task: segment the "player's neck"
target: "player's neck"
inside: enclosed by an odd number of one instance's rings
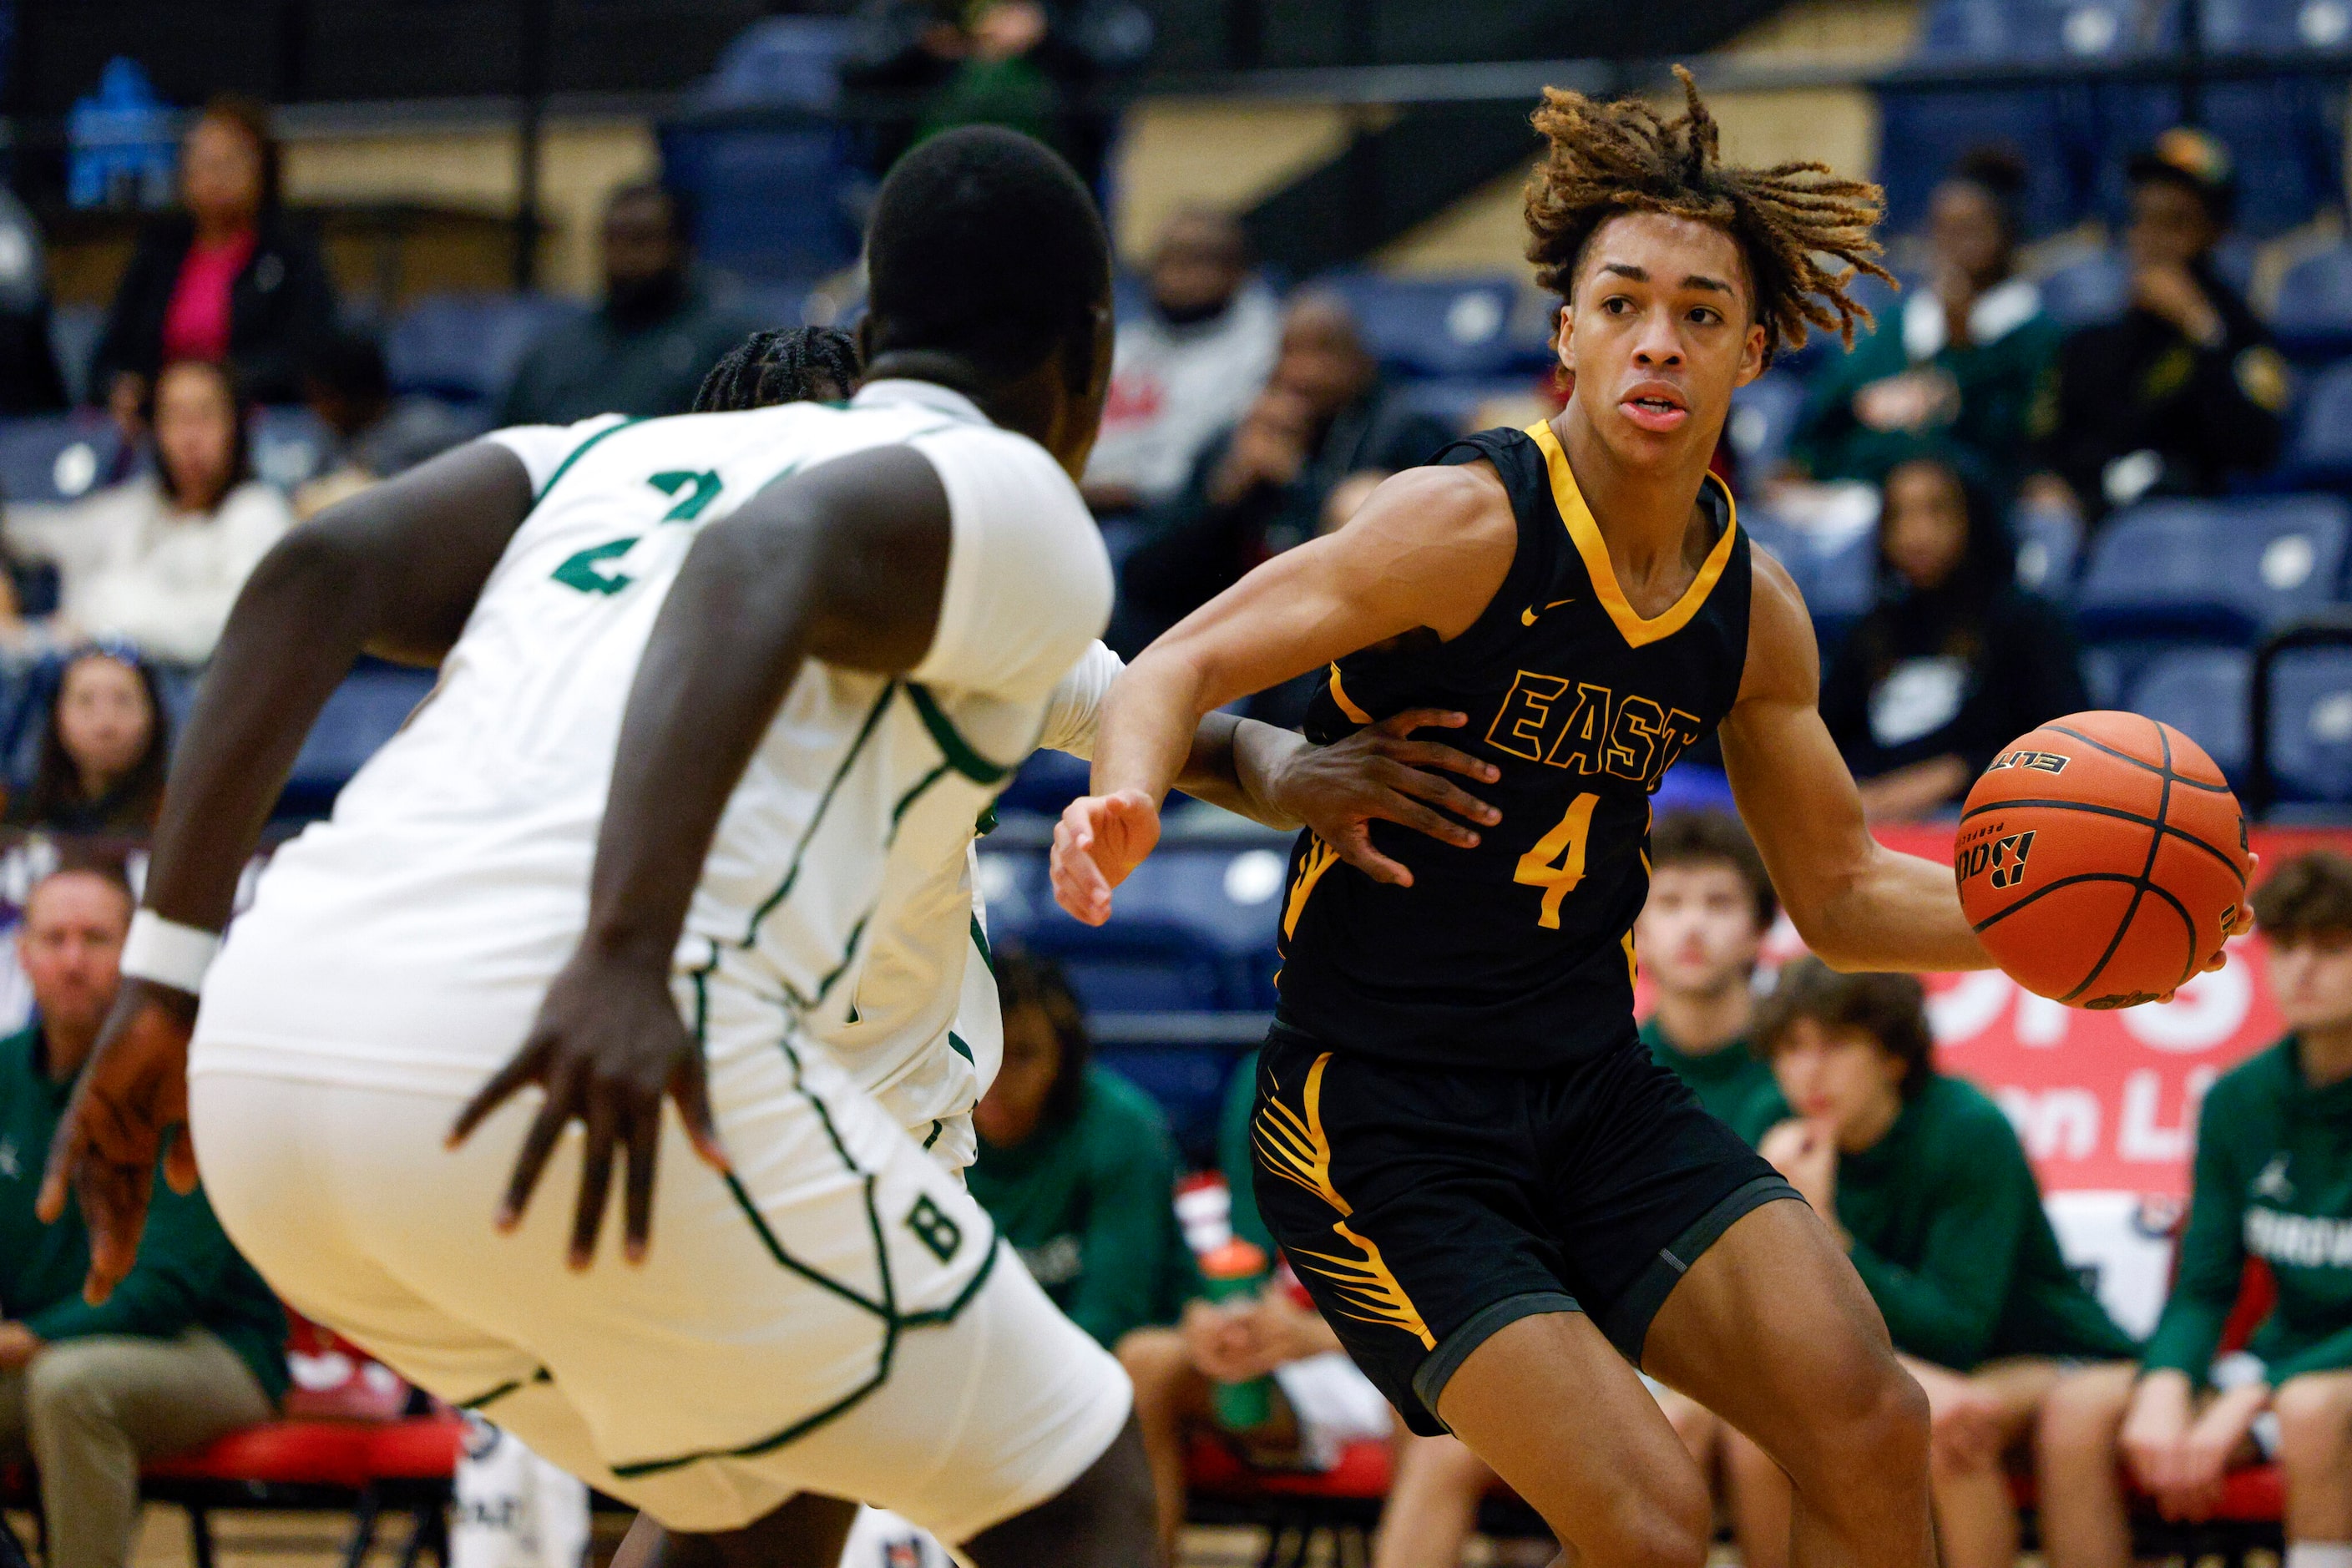
[[[1630,465],[1610,450],[1580,405],[1572,396],[1567,407],[1551,422],[1582,496],[1600,530],[1622,587],[1661,581],[1687,583],[1693,522],[1699,494],[1706,477],[1709,450],[1696,448],[1689,459],[1654,467]]]
[[[1752,995],[1744,980],[1712,991],[1671,991],[1661,989],[1656,999],[1656,1024],[1669,1045],[1685,1056],[1700,1057],[1713,1055],[1744,1037],[1749,1026],[1753,1010]]]

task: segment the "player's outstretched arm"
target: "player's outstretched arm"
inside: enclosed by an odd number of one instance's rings
[[[362,651],[405,662],[436,664],[454,642],[533,498],[524,464],[508,448],[483,441],[457,449],[334,507],[277,543],[241,591],[174,754],[144,888],[144,910],[168,922],[212,933],[226,925],[236,888],[314,719]],[[157,1157],[170,1129],[185,1119],[185,1053],[196,1007],[192,991],[127,975],[55,1141],[39,1205],[45,1218],[56,1218],[71,1187],[91,1235],[90,1300],[102,1300],[134,1260]],[[196,1180],[192,1148],[184,1137],[173,1143],[170,1179],[185,1190]]]
[[[1782,566],[1758,552],[1746,671],[1738,699],[1721,728],[1723,752],[1735,797],[1792,921],[1812,952],[1843,971],[1959,971],[1993,966],[1962,913],[1949,868],[1887,849],[1869,833],[1854,782],[1818,711],[1820,657],[1802,599]]]
[[[706,1160],[725,1165],[705,1089],[701,1055],[679,1017],[668,987],[672,958],[723,810],[804,661],[813,657],[844,668],[897,674],[920,663],[938,626],[951,542],[949,500],[936,468],[913,447],[890,446],[856,453],[780,480],[696,539],[657,616],[629,694],[596,854],[583,937],[551,988],[522,1050],[467,1107],[450,1135],[458,1142],[527,1083],[543,1084],[548,1093],[523,1142],[498,1222],[516,1225],[565,1126],[578,1119],[588,1129],[570,1255],[575,1268],[593,1261],[617,1154],[625,1150],[625,1252],[636,1261],[647,1247],[663,1100],[677,1099],[688,1134]]]
[[[1158,841],[1158,808],[1184,767],[1199,721],[1211,710],[1372,645],[1425,626],[1448,638],[1468,629],[1497,591],[1513,558],[1517,537],[1507,496],[1490,466],[1478,464],[1408,470],[1387,480],[1344,528],[1266,562],[1146,648],[1106,698],[1089,796],[1072,804],[1056,830],[1053,876],[1058,902],[1076,918],[1098,924],[1108,917],[1111,891]]]

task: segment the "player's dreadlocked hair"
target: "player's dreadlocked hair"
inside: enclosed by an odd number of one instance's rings
[[[845,332],[824,327],[756,331],[726,353],[709,371],[697,394],[691,411],[698,413],[740,411],[811,399],[822,392],[836,397],[855,391],[863,369],[855,340]]]
[[[1686,69],[1674,68],[1685,94],[1685,112],[1671,121],[1637,99],[1602,104],[1571,90],[1549,89],[1532,121],[1549,150],[1527,187],[1525,212],[1531,237],[1528,254],[1544,288],[1568,298],[1586,246],[1606,219],[1624,212],[1656,212],[1707,223],[1729,232],[1746,256],[1755,293],[1756,320],[1767,330],[1766,352],[1802,346],[1810,325],[1834,331],[1851,347],[1856,321],[1872,315],[1845,291],[1859,272],[1895,281],[1874,259],[1882,248],[1870,236],[1885,205],[1878,185],[1841,177],[1818,162],[1786,163],[1763,170],[1726,165],[1720,161],[1717,126]]]

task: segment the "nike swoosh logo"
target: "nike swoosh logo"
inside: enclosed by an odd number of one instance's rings
[[[1541,613],[1532,605],[1522,612],[1522,626],[1532,626]],[[1573,599],[1564,599],[1543,605],[1543,612],[1572,603]]]

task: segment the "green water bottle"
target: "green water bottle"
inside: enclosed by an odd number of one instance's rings
[[[1208,1300],[1220,1303],[1255,1296],[1266,1279],[1269,1265],[1264,1250],[1247,1239],[1233,1237],[1198,1258]],[[1218,1384],[1212,1390],[1213,1406],[1218,1424],[1228,1432],[1248,1432],[1266,1425],[1272,1415],[1272,1379],[1264,1376],[1242,1383]]]

